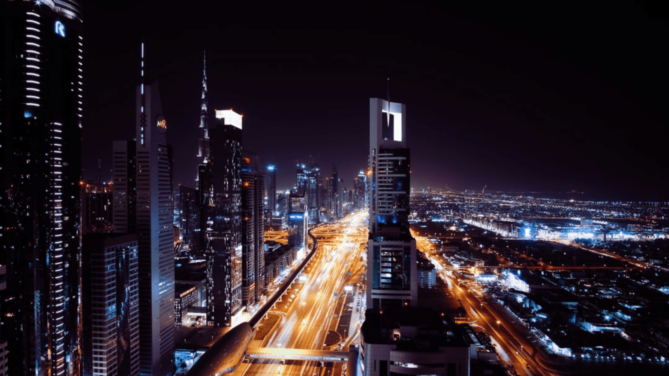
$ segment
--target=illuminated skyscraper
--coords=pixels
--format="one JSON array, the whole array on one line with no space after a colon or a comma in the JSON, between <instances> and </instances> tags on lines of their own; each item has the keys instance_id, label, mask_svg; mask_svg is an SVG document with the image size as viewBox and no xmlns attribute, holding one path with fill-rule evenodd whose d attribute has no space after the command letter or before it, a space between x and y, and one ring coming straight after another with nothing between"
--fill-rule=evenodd
<instances>
[{"instance_id":1,"label":"illuminated skyscraper","mask_svg":"<svg viewBox=\"0 0 669 376\"><path fill-rule=\"evenodd\" d=\"M364 208L367 204L366 202L367 192L366 188L367 184L367 178L364 171L361 170L358 175L354 180L354 207L356 210L360 210Z\"/></svg>"},{"instance_id":2,"label":"illuminated skyscraper","mask_svg":"<svg viewBox=\"0 0 669 376\"><path fill-rule=\"evenodd\" d=\"M259 299L263 289L264 259L264 251L263 247L264 233L263 199L264 191L264 175L258 171L259 164L257 154L244 150L242 160L242 287L242 296L243 304L247 307L254 305Z\"/></svg>"},{"instance_id":3,"label":"illuminated skyscraper","mask_svg":"<svg viewBox=\"0 0 669 376\"><path fill-rule=\"evenodd\" d=\"M304 194L306 190L307 186L307 173L305 164L299 163L297 165L296 178L297 176L296 183L296 188L297 188L296 192L299 194Z\"/></svg>"},{"instance_id":4,"label":"illuminated skyscraper","mask_svg":"<svg viewBox=\"0 0 669 376\"><path fill-rule=\"evenodd\" d=\"M204 58L203 78L202 85L201 106L200 113L199 136L198 158L202 161L209 158L209 142L208 111L207 88L206 63L206 52Z\"/></svg>"},{"instance_id":5,"label":"illuminated skyscraper","mask_svg":"<svg viewBox=\"0 0 669 376\"><path fill-rule=\"evenodd\" d=\"M268 223L272 226L272 220L275 216L277 211L276 202L276 167L273 165L267 165L267 186L266 184L267 198L268 196L267 203Z\"/></svg>"},{"instance_id":6,"label":"illuminated skyscraper","mask_svg":"<svg viewBox=\"0 0 669 376\"><path fill-rule=\"evenodd\" d=\"M206 231L201 232L203 239L201 243L205 252L207 261L207 324L213 326L232 326L232 318L242 307L242 274L241 201L241 162L242 116L231 110L216 110L216 124L209 130L210 140L209 158L199 168L199 187L202 205L201 224Z\"/></svg>"},{"instance_id":7,"label":"illuminated skyscraper","mask_svg":"<svg viewBox=\"0 0 669 376\"><path fill-rule=\"evenodd\" d=\"M332 177L330 181L331 187L331 199L332 221L343 217L343 184L341 180L338 176L336 166L333 167Z\"/></svg>"},{"instance_id":8,"label":"illuminated skyscraper","mask_svg":"<svg viewBox=\"0 0 669 376\"><path fill-rule=\"evenodd\" d=\"M406 114L405 105L372 97L370 101L370 150L369 169L370 173L369 194L370 199L369 210L369 223L370 239L368 245L368 268L370 276L367 281L367 307L373 309L405 303L413 305L417 304L417 275L415 239L411 237L409 225L410 163L410 151L406 146Z\"/></svg>"},{"instance_id":9,"label":"illuminated skyscraper","mask_svg":"<svg viewBox=\"0 0 669 376\"><path fill-rule=\"evenodd\" d=\"M312 165L310 169L307 172L307 183L306 192L308 208L309 218L309 224L315 225L315 224L319 223L320 191L318 183L321 178L320 173L320 168L316 165Z\"/></svg>"},{"instance_id":10,"label":"illuminated skyscraper","mask_svg":"<svg viewBox=\"0 0 669 376\"><path fill-rule=\"evenodd\" d=\"M83 89L83 27L80 1L55 0L51 1L0 1L0 48L2 59L0 70L0 182L0 265L6 269L6 287L0 308L0 342L6 341L9 352L7 368L10 375L79 375L81 366L80 296L81 220L80 215L81 141Z\"/></svg>"},{"instance_id":11,"label":"illuminated skyscraper","mask_svg":"<svg viewBox=\"0 0 669 376\"><path fill-rule=\"evenodd\" d=\"M289 193L289 200L288 223L288 244L292 246L297 246L298 250L306 247L307 243L306 239L309 219L308 217L307 200L304 194L296 193Z\"/></svg>"},{"instance_id":12,"label":"illuminated skyscraper","mask_svg":"<svg viewBox=\"0 0 669 376\"><path fill-rule=\"evenodd\" d=\"M173 244L173 194L171 178L170 154L166 139L167 123L163 114L158 83L144 84L144 44L142 44L142 82L136 89L136 148L137 232L139 256L140 340L140 367L142 375L164 376L174 371L174 280L175 272Z\"/></svg>"},{"instance_id":13,"label":"illuminated skyscraper","mask_svg":"<svg viewBox=\"0 0 669 376\"><path fill-rule=\"evenodd\" d=\"M139 318L138 283L138 252L136 235L88 234L83 237L83 271L82 281L86 288L82 289L84 375L98 375L139 376Z\"/></svg>"}]
</instances>

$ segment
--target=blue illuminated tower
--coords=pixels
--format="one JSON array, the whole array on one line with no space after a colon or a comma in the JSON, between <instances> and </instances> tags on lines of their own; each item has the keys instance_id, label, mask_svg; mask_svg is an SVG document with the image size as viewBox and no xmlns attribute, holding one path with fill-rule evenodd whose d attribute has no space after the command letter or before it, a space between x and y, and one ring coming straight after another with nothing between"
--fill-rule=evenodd
<instances>
[{"instance_id":1,"label":"blue illuminated tower","mask_svg":"<svg viewBox=\"0 0 669 376\"><path fill-rule=\"evenodd\" d=\"M277 210L276 205L276 167L273 165L267 165L267 177L266 194L268 198L267 201L267 219L269 224L272 225L272 220L275 216Z\"/></svg>"}]
</instances>

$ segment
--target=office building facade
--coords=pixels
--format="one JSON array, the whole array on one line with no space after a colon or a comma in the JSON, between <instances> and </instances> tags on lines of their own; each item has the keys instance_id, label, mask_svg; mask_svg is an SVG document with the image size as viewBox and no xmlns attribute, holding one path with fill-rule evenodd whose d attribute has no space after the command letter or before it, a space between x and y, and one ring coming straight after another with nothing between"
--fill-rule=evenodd
<instances>
[{"instance_id":1,"label":"office building facade","mask_svg":"<svg viewBox=\"0 0 669 376\"><path fill-rule=\"evenodd\" d=\"M79 375L81 367L81 345L79 292L80 288L81 180L81 141L83 90L83 25L80 2L72 0L36 1L0 1L0 48L2 55L0 67L0 180L3 184L0 195L0 264L6 265L6 282L5 298L0 306L2 321L0 341L5 340L11 354L6 365L10 375Z\"/></svg>"},{"instance_id":2,"label":"office building facade","mask_svg":"<svg viewBox=\"0 0 669 376\"><path fill-rule=\"evenodd\" d=\"M263 290L264 258L263 242L264 236L264 215L263 210L264 176L259 170L259 162L257 154L243 150L242 157L242 282L242 303L247 309L257 303Z\"/></svg>"},{"instance_id":3,"label":"office building facade","mask_svg":"<svg viewBox=\"0 0 669 376\"><path fill-rule=\"evenodd\" d=\"M266 185L267 207L266 211L267 215L267 223L271 226L273 221L272 221L278 211L277 207L276 196L276 166L272 165L267 165L266 181Z\"/></svg>"},{"instance_id":4,"label":"office building facade","mask_svg":"<svg viewBox=\"0 0 669 376\"><path fill-rule=\"evenodd\" d=\"M367 308L381 308L388 305L417 304L417 284L416 243L410 233L409 223L410 165L410 152L406 145L406 106L373 97L370 101L370 122L369 195L370 199L369 210L369 223L370 239L368 243L368 253Z\"/></svg>"},{"instance_id":5,"label":"office building facade","mask_svg":"<svg viewBox=\"0 0 669 376\"><path fill-rule=\"evenodd\" d=\"M166 139L167 123L163 114L158 83L145 84L143 79L136 91L136 154L137 230L139 257L140 339L140 367L142 375L167 375L174 371L174 284L175 270L173 244L174 233L173 226L173 196L171 177L170 154ZM144 44L142 44L142 79L144 76Z\"/></svg>"},{"instance_id":6,"label":"office building facade","mask_svg":"<svg viewBox=\"0 0 669 376\"><path fill-rule=\"evenodd\" d=\"M112 214L113 232L128 234L137 232L137 214L136 209L137 205L136 154L136 140L129 141L113 141L113 190L112 194L113 200Z\"/></svg>"},{"instance_id":7,"label":"office building facade","mask_svg":"<svg viewBox=\"0 0 669 376\"><path fill-rule=\"evenodd\" d=\"M189 248L191 254L199 257L201 253L199 241L200 241L200 212L199 191L195 189L183 186L179 186L174 193L178 192L178 200L175 201L175 206L178 213L175 215L178 219L178 226L180 230L180 239L183 243L185 247Z\"/></svg>"},{"instance_id":8,"label":"office building facade","mask_svg":"<svg viewBox=\"0 0 669 376\"><path fill-rule=\"evenodd\" d=\"M199 168L199 186L202 207L201 228L207 231L201 231L202 239L201 243L205 253L207 262L207 324L211 326L231 326L233 316L242 308L242 274L241 201L241 163L242 117L231 110L216 110L216 124L209 131L209 158Z\"/></svg>"},{"instance_id":9,"label":"office building facade","mask_svg":"<svg viewBox=\"0 0 669 376\"><path fill-rule=\"evenodd\" d=\"M106 375L111 376L120 375L139 376L139 305L138 282L138 248L136 235L88 234L83 237L82 280L86 288L82 289L84 375Z\"/></svg>"},{"instance_id":10,"label":"office building facade","mask_svg":"<svg viewBox=\"0 0 669 376\"><path fill-rule=\"evenodd\" d=\"M113 184L107 184L83 183L82 188L82 235L89 233L103 233L112 232L113 226L113 213L112 209L113 195Z\"/></svg>"}]
</instances>

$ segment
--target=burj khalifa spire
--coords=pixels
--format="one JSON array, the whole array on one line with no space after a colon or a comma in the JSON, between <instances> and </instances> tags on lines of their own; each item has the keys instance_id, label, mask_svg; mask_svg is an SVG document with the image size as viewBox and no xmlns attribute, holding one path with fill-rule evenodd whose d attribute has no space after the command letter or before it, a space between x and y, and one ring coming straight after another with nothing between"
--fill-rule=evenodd
<instances>
[{"instance_id":1,"label":"burj khalifa spire","mask_svg":"<svg viewBox=\"0 0 669 376\"><path fill-rule=\"evenodd\" d=\"M208 114L207 87L206 62L206 53L205 51L204 60L203 78L202 85L201 110L200 124L199 127L199 146L198 157L200 158L209 159L209 146L208 123Z\"/></svg>"},{"instance_id":2,"label":"burj khalifa spire","mask_svg":"<svg viewBox=\"0 0 669 376\"><path fill-rule=\"evenodd\" d=\"M206 162L209 157L209 145L208 122L208 112L207 89L206 60L206 50L204 56L204 62L202 86L201 107L201 112L199 128L199 145L197 158L201 158L200 163ZM199 176L196 176L196 181L199 181Z\"/></svg>"}]
</instances>

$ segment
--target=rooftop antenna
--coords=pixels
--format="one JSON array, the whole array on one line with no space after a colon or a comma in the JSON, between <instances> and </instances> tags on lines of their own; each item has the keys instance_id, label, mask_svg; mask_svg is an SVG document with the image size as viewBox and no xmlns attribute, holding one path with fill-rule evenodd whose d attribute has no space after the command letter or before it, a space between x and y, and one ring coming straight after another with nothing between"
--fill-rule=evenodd
<instances>
[{"instance_id":1,"label":"rooftop antenna","mask_svg":"<svg viewBox=\"0 0 669 376\"><path fill-rule=\"evenodd\" d=\"M390 127L390 96L389 91L390 83L390 79L388 76L387 81L387 126Z\"/></svg>"},{"instance_id":2,"label":"rooftop antenna","mask_svg":"<svg viewBox=\"0 0 669 376\"><path fill-rule=\"evenodd\" d=\"M141 78L140 91L141 103L140 112L141 110L140 119L140 130L141 128L140 141L141 145L145 145L145 130L147 125L146 123L145 106L146 106L145 99L145 88L144 61L145 53L144 38L142 38L141 47Z\"/></svg>"}]
</instances>

